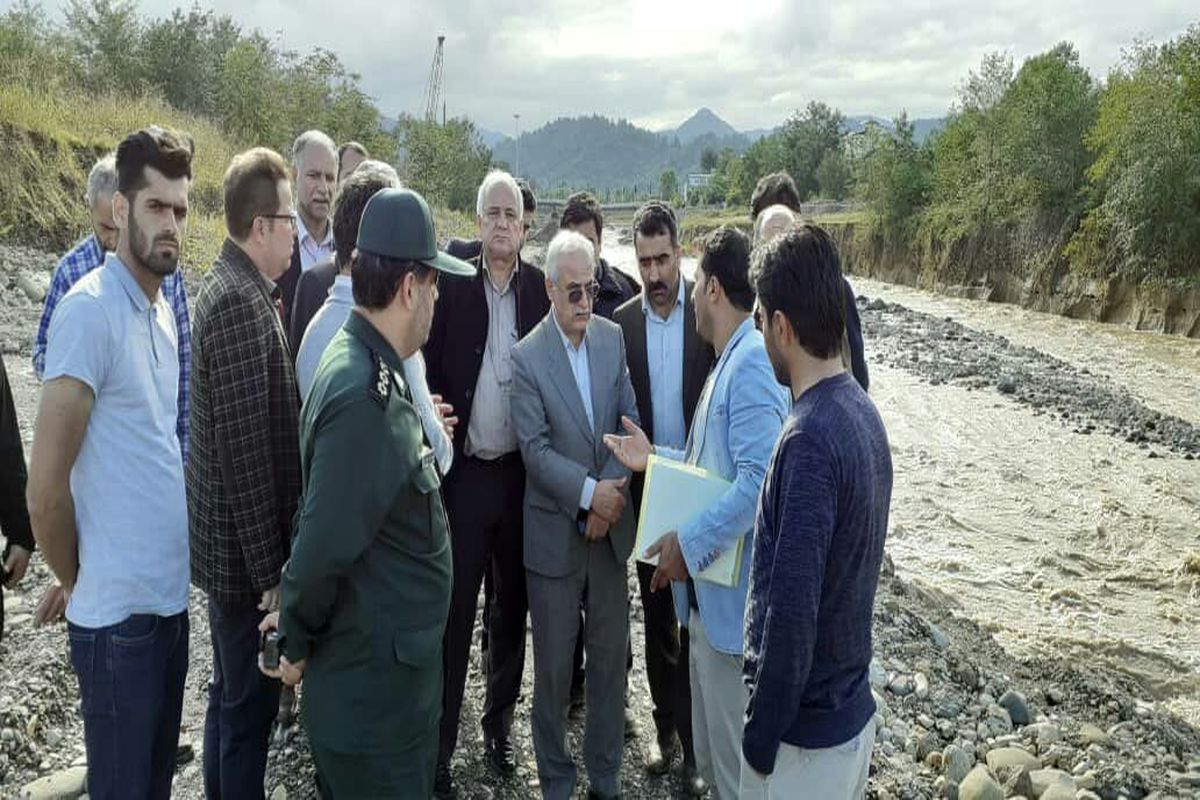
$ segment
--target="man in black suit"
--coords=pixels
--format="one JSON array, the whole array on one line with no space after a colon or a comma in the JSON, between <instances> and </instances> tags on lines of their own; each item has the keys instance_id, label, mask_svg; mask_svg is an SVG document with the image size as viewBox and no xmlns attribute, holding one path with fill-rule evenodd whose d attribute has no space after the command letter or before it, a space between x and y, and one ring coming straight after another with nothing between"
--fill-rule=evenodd
<instances>
[{"instance_id":1,"label":"man in black suit","mask_svg":"<svg viewBox=\"0 0 1200 800\"><path fill-rule=\"evenodd\" d=\"M289 267L276 283L280 289L284 310L284 331L290 336L290 322L297 285L301 275L324 263L331 262L335 253L331 217L331 209L337 181L337 150L333 140L321 131L311 130L300 134L293 143L292 164L291 172L295 195L295 239ZM297 341L291 344L293 356L299 345Z\"/></svg>"},{"instance_id":2,"label":"man in black suit","mask_svg":"<svg viewBox=\"0 0 1200 800\"><path fill-rule=\"evenodd\" d=\"M618 308L613 319L621 326L626 344L626 355L643 429L654 444L683 449L697 403L715 356L713 350L697 333L691 282L682 278L680 271L682 253L675 216L667 205L651 200L636 213L633 225L633 239L644 291ZM687 629L679 627L670 592L650 592L654 566L637 561L637 570L644 613L647 674L654 706L656 736L647 746L646 767L653 775L668 772L677 751L682 750L685 789L699 797L706 789L696 770L692 742ZM634 510L640 508L643 480L637 473L631 486Z\"/></svg>"},{"instance_id":3,"label":"man in black suit","mask_svg":"<svg viewBox=\"0 0 1200 800\"><path fill-rule=\"evenodd\" d=\"M789 173L781 171L762 176L757 183L751 198L751 218L757 232L760 215L775 204L785 206L798 216L803 213L798 188ZM843 276L843 292L845 303L846 343L849 351L847 355L851 372L864 391L869 389L869 371L865 360L862 330L854 292L848 280Z\"/></svg>"},{"instance_id":4,"label":"man in black suit","mask_svg":"<svg viewBox=\"0 0 1200 800\"><path fill-rule=\"evenodd\" d=\"M455 797L449 765L456 743L479 591L484 572L490 568L495 592L489 618L487 689L482 724L489 763L504 776L515 774L516 758L510 738L511 715L519 694L525 651L527 603L523 554L523 510L525 471L508 407L513 378L512 349L547 313L550 306L543 271L518 259L522 233L522 194L510 174L498 170L487 175L477 196L477 219L483 251L474 261L480 272L474 278L442 278L430 336L424 350L429 388L454 407L460 420L454 432L454 468L443 484L443 495L450 524L454 565L453 592L444 645L445 679L440 748L435 794L438 798Z\"/></svg>"}]
</instances>

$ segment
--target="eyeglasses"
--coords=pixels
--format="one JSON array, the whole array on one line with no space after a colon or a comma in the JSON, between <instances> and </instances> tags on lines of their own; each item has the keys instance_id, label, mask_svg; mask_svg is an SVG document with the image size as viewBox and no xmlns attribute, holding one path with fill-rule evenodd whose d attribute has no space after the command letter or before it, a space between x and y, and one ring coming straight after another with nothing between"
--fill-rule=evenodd
<instances>
[{"instance_id":1,"label":"eyeglasses","mask_svg":"<svg viewBox=\"0 0 1200 800\"><path fill-rule=\"evenodd\" d=\"M282 220L286 220L294 230L296 226L296 220L294 216L290 214L259 214L258 217L275 220L277 219Z\"/></svg>"},{"instance_id":2,"label":"eyeglasses","mask_svg":"<svg viewBox=\"0 0 1200 800\"><path fill-rule=\"evenodd\" d=\"M566 287L568 301L572 304L579 304L583 299L585 291L591 301L594 301L598 296L600 289L599 283L594 280L583 286L576 284L572 284Z\"/></svg>"}]
</instances>

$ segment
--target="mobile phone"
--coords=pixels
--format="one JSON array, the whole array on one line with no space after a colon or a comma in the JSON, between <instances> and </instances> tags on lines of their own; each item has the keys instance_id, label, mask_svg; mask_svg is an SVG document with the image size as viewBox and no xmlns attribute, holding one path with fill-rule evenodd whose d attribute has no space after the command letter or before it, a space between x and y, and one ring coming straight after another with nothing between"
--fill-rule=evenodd
<instances>
[{"instance_id":1,"label":"mobile phone","mask_svg":"<svg viewBox=\"0 0 1200 800\"><path fill-rule=\"evenodd\" d=\"M262 664L265 669L274 670L279 668L281 651L281 635L278 630L268 630L262 634L261 641Z\"/></svg>"}]
</instances>

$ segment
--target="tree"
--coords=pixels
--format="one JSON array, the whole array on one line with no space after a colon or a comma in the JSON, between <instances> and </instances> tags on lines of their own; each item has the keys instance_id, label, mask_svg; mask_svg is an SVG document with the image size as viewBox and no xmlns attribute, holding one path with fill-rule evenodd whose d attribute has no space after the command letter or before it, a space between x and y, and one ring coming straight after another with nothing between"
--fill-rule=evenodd
<instances>
[{"instance_id":1,"label":"tree","mask_svg":"<svg viewBox=\"0 0 1200 800\"><path fill-rule=\"evenodd\" d=\"M717 151L711 148L705 148L702 152L700 162L701 171L705 173L711 173L715 171L718 165L719 157Z\"/></svg>"},{"instance_id":2,"label":"tree","mask_svg":"<svg viewBox=\"0 0 1200 800\"><path fill-rule=\"evenodd\" d=\"M177 8L170 17L152 21L146 27L141 39L141 56L146 82L168 102L178 108L210 117L219 117L223 71L226 57L242 38L238 26L227 16L217 16L212 12L194 6L187 12Z\"/></svg>"},{"instance_id":3,"label":"tree","mask_svg":"<svg viewBox=\"0 0 1200 800\"><path fill-rule=\"evenodd\" d=\"M821 197L827 199L842 200L847 196L852 180L852 173L848 162L841 149L827 151L816 171L816 178Z\"/></svg>"},{"instance_id":4,"label":"tree","mask_svg":"<svg viewBox=\"0 0 1200 800\"><path fill-rule=\"evenodd\" d=\"M673 203L677 200L679 192L678 180L676 174L673 170L668 169L662 172L659 179L659 195L664 201Z\"/></svg>"},{"instance_id":5,"label":"tree","mask_svg":"<svg viewBox=\"0 0 1200 800\"><path fill-rule=\"evenodd\" d=\"M278 78L273 69L273 54L268 43L259 35L240 42L229 51L223 64L221 80L221 106L224 126L236 139L246 142L271 143L280 148L286 135L282 126L282 116L278 101L279 93Z\"/></svg>"},{"instance_id":6,"label":"tree","mask_svg":"<svg viewBox=\"0 0 1200 800\"><path fill-rule=\"evenodd\" d=\"M140 46L142 26L134 0L70 0L66 12L67 34L78 57L77 66L81 81L88 90L95 92L114 91L135 94L141 91L145 85Z\"/></svg>"},{"instance_id":7,"label":"tree","mask_svg":"<svg viewBox=\"0 0 1200 800\"><path fill-rule=\"evenodd\" d=\"M802 199L806 199L816 194L819 188L817 169L828 153L842 151L842 131L845 121L841 112L821 102L811 102L804 111L795 113L772 138L779 137L782 163L779 167L789 172L795 181Z\"/></svg>"},{"instance_id":8,"label":"tree","mask_svg":"<svg viewBox=\"0 0 1200 800\"><path fill-rule=\"evenodd\" d=\"M1095 124L1085 139L1095 160L1088 172L1090 209L1066 251L1074 268L1084 270L1098 264L1108 271L1139 280L1147 278L1200 280L1200 24L1193 24L1181 37L1160 47L1140 43L1127 54L1124 62L1110 73Z\"/></svg>"},{"instance_id":9,"label":"tree","mask_svg":"<svg viewBox=\"0 0 1200 800\"><path fill-rule=\"evenodd\" d=\"M443 205L457 211L473 211L476 191L491 165L491 151L482 142L472 122L465 119L451 119L444 125L408 117L400 121L403 155L401 174L406 183L421 194L433 205Z\"/></svg>"},{"instance_id":10,"label":"tree","mask_svg":"<svg viewBox=\"0 0 1200 800\"><path fill-rule=\"evenodd\" d=\"M860 198L865 202L872 219L885 235L902 239L911 236L915 231L928 197L930 178L929 151L915 144L914 129L903 112L895 121L894 130L890 131L872 125L866 132L867 142L863 156L858 161L857 187Z\"/></svg>"}]
</instances>

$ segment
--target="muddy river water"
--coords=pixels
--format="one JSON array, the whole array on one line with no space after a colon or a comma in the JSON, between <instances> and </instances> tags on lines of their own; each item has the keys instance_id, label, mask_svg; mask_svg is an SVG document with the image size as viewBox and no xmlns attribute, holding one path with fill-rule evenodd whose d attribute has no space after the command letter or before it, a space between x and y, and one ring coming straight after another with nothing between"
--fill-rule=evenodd
<instances>
[{"instance_id":1,"label":"muddy river water","mask_svg":"<svg viewBox=\"0 0 1200 800\"><path fill-rule=\"evenodd\" d=\"M1146 449L1109 434L1081 435L1051 414L1040 413L994 390L973 390L948 383L936 385L880 356L898 343L866 339L871 392L888 428L896 476L888 546L900 573L941 593L956 610L985 626L1007 649L1024 658L1050 657L1111 668L1134 676L1157 698L1195 724L1200 724L1200 462L1174 454L1150 458ZM1025 311L1017 307L937 296L908 288L851 278L857 293L941 318L951 318L972 331L997 334L1088 372L1098 385L1126 391L1149 408L1200 426L1200 342ZM636 275L632 249L606 240L605 257Z\"/></svg>"}]
</instances>

